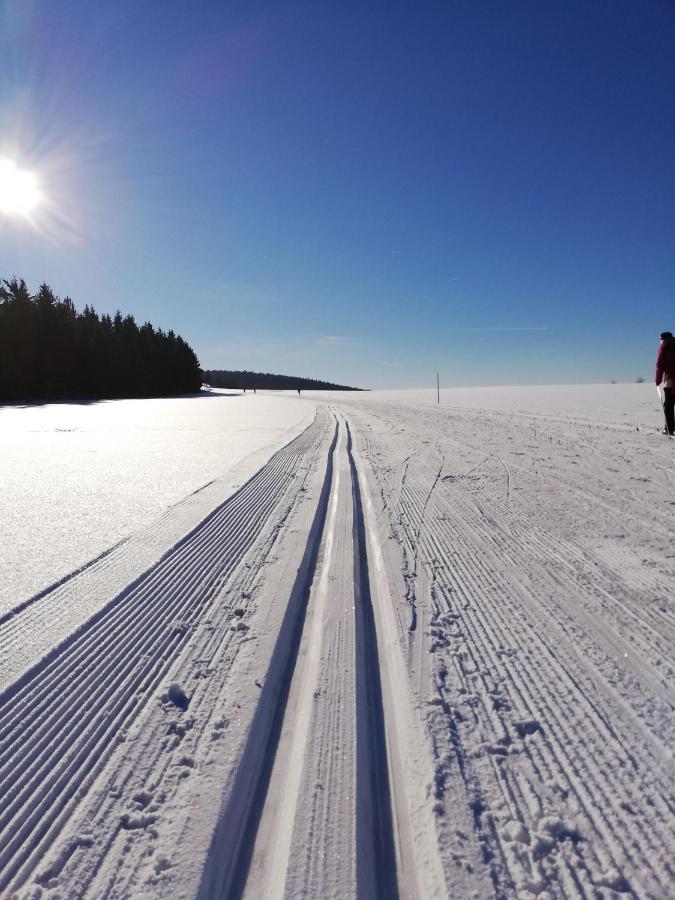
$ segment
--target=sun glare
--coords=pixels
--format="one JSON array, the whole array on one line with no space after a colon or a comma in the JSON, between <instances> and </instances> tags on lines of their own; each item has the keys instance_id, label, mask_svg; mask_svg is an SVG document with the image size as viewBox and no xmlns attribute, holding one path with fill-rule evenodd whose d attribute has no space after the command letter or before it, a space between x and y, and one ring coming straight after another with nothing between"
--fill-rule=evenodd
<instances>
[{"instance_id":1,"label":"sun glare","mask_svg":"<svg viewBox=\"0 0 675 900\"><path fill-rule=\"evenodd\" d=\"M0 159L0 213L19 216L29 216L41 199L35 175L17 167L13 161L8 159Z\"/></svg>"}]
</instances>

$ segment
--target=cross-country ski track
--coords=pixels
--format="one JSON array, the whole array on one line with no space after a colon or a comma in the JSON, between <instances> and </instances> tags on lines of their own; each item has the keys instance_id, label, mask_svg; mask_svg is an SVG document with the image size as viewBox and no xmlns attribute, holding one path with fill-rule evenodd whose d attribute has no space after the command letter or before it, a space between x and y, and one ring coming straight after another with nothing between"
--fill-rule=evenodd
<instances>
[{"instance_id":1,"label":"cross-country ski track","mask_svg":"<svg viewBox=\"0 0 675 900\"><path fill-rule=\"evenodd\" d=\"M639 453L664 472L660 490L673 492L671 454L649 439L607 440L607 428L556 418L531 417L379 403L362 398L317 402L314 420L153 560L123 542L0 618L0 897L370 898L517 897L666 898L675 885L672 777L673 706L673 503L654 504L630 487ZM134 573L109 597L102 587L111 571ZM58 625L60 612L87 596L71 625ZM156 528L169 535L180 519L169 512Z\"/></svg>"}]
</instances>

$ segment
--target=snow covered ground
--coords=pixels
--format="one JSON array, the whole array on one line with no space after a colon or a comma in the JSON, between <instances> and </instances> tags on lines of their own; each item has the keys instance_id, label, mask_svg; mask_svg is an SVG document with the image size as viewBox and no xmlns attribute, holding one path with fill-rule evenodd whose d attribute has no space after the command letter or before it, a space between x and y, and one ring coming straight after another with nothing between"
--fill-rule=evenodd
<instances>
[{"instance_id":1,"label":"snow covered ground","mask_svg":"<svg viewBox=\"0 0 675 900\"><path fill-rule=\"evenodd\" d=\"M442 390L440 406L433 392L233 396L0 410L2 483L11 485L0 519L4 608L0 607L0 892L3 896L88 897L666 897L672 893L674 819L672 789L675 532L675 443L662 435L658 399L652 385Z\"/></svg>"},{"instance_id":2,"label":"snow covered ground","mask_svg":"<svg viewBox=\"0 0 675 900\"><path fill-rule=\"evenodd\" d=\"M658 398L653 384L608 384L584 386L573 385L511 386L460 388L441 388L439 400L443 408L486 410L534 417L559 418L595 424L600 423L622 428L628 425L661 426L658 414ZM369 392L366 397L383 402L411 405L437 404L437 391L433 390L387 391Z\"/></svg>"},{"instance_id":3,"label":"snow covered ground","mask_svg":"<svg viewBox=\"0 0 675 900\"><path fill-rule=\"evenodd\" d=\"M250 474L312 419L312 409L291 396L275 397L215 391L193 398L112 401L88 404L58 404L24 407L0 407L0 482L2 486L2 511L0 515L0 546L13 551L0 553L0 614L91 560L209 482L222 477L251 455Z\"/></svg>"}]
</instances>

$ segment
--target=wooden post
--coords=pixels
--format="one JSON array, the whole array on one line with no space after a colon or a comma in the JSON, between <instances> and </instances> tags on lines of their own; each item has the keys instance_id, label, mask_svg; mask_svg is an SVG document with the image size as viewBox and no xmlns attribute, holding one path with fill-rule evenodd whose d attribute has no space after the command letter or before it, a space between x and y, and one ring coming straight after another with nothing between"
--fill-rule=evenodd
<instances>
[{"instance_id":1,"label":"wooden post","mask_svg":"<svg viewBox=\"0 0 675 900\"><path fill-rule=\"evenodd\" d=\"M439 378L439 374L437 371L437 403L440 404L440 393Z\"/></svg>"}]
</instances>

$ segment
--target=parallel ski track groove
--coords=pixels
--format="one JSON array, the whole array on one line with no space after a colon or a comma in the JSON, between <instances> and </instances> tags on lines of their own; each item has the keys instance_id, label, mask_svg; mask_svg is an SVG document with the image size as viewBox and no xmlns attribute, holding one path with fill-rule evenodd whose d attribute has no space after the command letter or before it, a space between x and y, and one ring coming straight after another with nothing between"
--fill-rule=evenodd
<instances>
[{"instance_id":1,"label":"parallel ski track groove","mask_svg":"<svg viewBox=\"0 0 675 900\"><path fill-rule=\"evenodd\" d=\"M360 818L357 822L357 896L367 896L369 891L375 891L376 895L392 899L398 897L396 855L391 792L381 676L381 662L378 651L377 634L370 586L366 532L360 485L352 448L352 433L347 423L347 450L352 480L352 493L354 509L354 577L357 588L357 650L356 657L357 689L357 747L360 742L365 746L369 769L365 773L360 766L357 772L357 792L367 792L372 819L370 824L371 833L359 841L358 836L364 825ZM364 849L372 845L373 859ZM364 703L364 708L359 710L360 703ZM358 753L359 760L363 759L362 753Z\"/></svg>"},{"instance_id":2,"label":"parallel ski track groove","mask_svg":"<svg viewBox=\"0 0 675 900\"><path fill-rule=\"evenodd\" d=\"M647 646L659 653L663 653L665 648L659 645L663 640L663 618L659 616L654 624L646 615L640 615L640 607L629 607L616 593L610 594L596 581L608 573L596 559L590 557L581 545L574 541L558 536L553 541L544 530L535 531L530 520L511 505L508 510L509 538L518 549L531 553L541 562L549 562L554 559L573 578L578 572L574 562L592 567L590 586L611 606L616 605L632 621L625 626L633 636L636 624L647 630L653 640L644 639ZM489 536L499 547L501 555L510 554L510 547L493 532ZM642 569L640 573L640 586L644 587L645 582L651 582L652 587L664 587ZM614 558L625 566L626 554L614 553ZM671 632L671 636L675 638L675 632Z\"/></svg>"},{"instance_id":3,"label":"parallel ski track groove","mask_svg":"<svg viewBox=\"0 0 675 900\"><path fill-rule=\"evenodd\" d=\"M217 517L209 517L199 526L194 542L184 549L185 540L180 542L166 554L159 563L119 595L103 612L92 619L74 637L56 649L50 675L71 664L69 660L61 661L65 646L80 641L80 647L98 643L98 632L107 633L113 621L127 619L130 605L142 606L149 596L153 596L169 574L183 578L178 586L190 588L194 586L190 579L197 567L204 569L204 563L212 563L223 557L225 564L232 562L231 552L244 542L249 535L238 535L237 528L242 524L255 528L265 516L263 511L247 515L247 503L274 484L280 473L274 470L258 473L262 476L255 486L244 489L219 508ZM15 719L25 722L26 707L19 706L23 694L33 693L30 680L22 689L21 685L34 674L33 669L0 697L0 703L4 705L9 698L13 699L16 705ZM228 543L213 546L213 537L218 535L225 523L233 533ZM11 717L1 717L0 740L5 736L12 723ZM213 581L221 575L220 570L206 575ZM155 617L157 611L155 607L150 614ZM209 552L209 558L204 559L205 550ZM293 473L288 471L287 475L292 479ZM175 580L171 590L176 591ZM267 501L274 502L271 494Z\"/></svg>"},{"instance_id":4,"label":"parallel ski track groove","mask_svg":"<svg viewBox=\"0 0 675 900\"><path fill-rule=\"evenodd\" d=\"M279 460L270 467L253 491L249 484L233 496L231 505L227 513L233 515L237 512L241 514L242 520L247 521L246 506L251 496L257 495L262 489L274 484L274 477L278 476ZM197 557L203 550L203 545L208 544L213 532L217 533L222 517L225 512L222 507L218 507L218 518L212 519L213 514L205 519L198 527L199 535L195 535L195 539L190 542L189 551ZM187 539L182 539L165 556L158 566L170 555L174 564L173 556L178 554ZM151 590L152 584L145 584L147 573L139 579L144 582L146 593ZM128 596L131 592L128 587L119 597ZM155 575L163 575L159 568L155 571ZM137 587L138 579L130 588ZM191 562L188 556L183 564ZM7 637L11 636L11 629L8 629L9 633ZM192 532L187 538L193 537ZM237 542L235 537L232 542ZM254 522L254 526L258 523Z\"/></svg>"},{"instance_id":5,"label":"parallel ski track groove","mask_svg":"<svg viewBox=\"0 0 675 900\"><path fill-rule=\"evenodd\" d=\"M250 764L239 768L228 807L222 811L219 824L215 831L198 894L204 900L216 897L238 898L243 895L250 866L255 838L264 806L293 676L325 522L333 477L334 454L338 438L338 421L329 449L324 479L302 562L301 562L279 633L243 754Z\"/></svg>"},{"instance_id":6,"label":"parallel ski track groove","mask_svg":"<svg viewBox=\"0 0 675 900\"><path fill-rule=\"evenodd\" d=\"M566 488L583 497L584 500L611 512L618 523L626 524L626 516L630 516L636 529L644 531L646 520L650 531L653 527L653 517L656 511L653 507L634 497L631 498L635 504L643 508L646 512L640 516L635 512L617 508L603 499L566 479L543 472L537 472L536 479L563 483ZM645 625L656 635L660 634L659 629L663 623L663 617L656 615L656 626L645 617L640 615L639 608L626 608L626 612ZM563 539L558 544L571 552L572 559L580 554L602 573L602 568L596 560L591 560L581 547L574 542ZM662 589L663 585L655 575L641 567L637 579L637 585L642 588L646 583L656 590ZM541 542L543 553L556 556L563 565L571 566L570 562L559 553L555 552L554 542ZM531 532L531 524L528 519L509 508L509 520L516 518ZM519 472L526 478L535 478L534 474L526 468L516 463L510 462L511 468ZM444 440L466 450L477 452L472 446L445 435ZM625 554L610 550L610 555L624 563ZM664 524L672 531L672 518L664 518ZM612 596L608 599L619 602L616 597ZM539 541L536 533L532 540ZM653 616L653 609L648 610Z\"/></svg>"},{"instance_id":7,"label":"parallel ski track groove","mask_svg":"<svg viewBox=\"0 0 675 900\"><path fill-rule=\"evenodd\" d=\"M605 624L602 638L613 641L618 656L625 651L639 654L643 671L646 667L657 682L665 680L662 673L650 662L650 656L667 656L667 647L662 645L661 636L653 625L640 616L614 593L609 593L594 574L581 585L575 577L577 570L570 560L579 558L588 563L593 563L575 543L561 539L553 539L542 528L535 532L520 515L510 525L510 537L527 554L545 567L546 575L569 592L573 591L601 606L619 619L609 635ZM576 615L583 619L589 630L598 630L598 625L582 606L575 604ZM568 618L568 611L559 609L555 604L549 604L549 609L564 631ZM454 497L455 511L460 512L463 505L461 499ZM551 560L560 566L560 574L551 570ZM502 543L497 542L502 560L506 554ZM481 526L475 532L485 539L485 528ZM541 581L539 574L534 569L530 576ZM542 597L546 598L546 585L542 583ZM517 559L513 561L517 567L519 563ZM567 557L562 554L566 549Z\"/></svg>"},{"instance_id":8,"label":"parallel ski track groove","mask_svg":"<svg viewBox=\"0 0 675 900\"><path fill-rule=\"evenodd\" d=\"M534 641L527 646L539 650L540 665L522 667L518 677L510 680L511 689L517 691L520 701L518 705L525 717L543 720L544 726L541 737L548 751L545 755L535 742L526 742L527 751L536 753L547 772L552 775L557 771L563 773L577 795L581 808L585 810L587 822L598 831L606 847L616 841L630 859L633 854L623 835L610 824L605 813L606 808L613 809L616 822L623 818L615 799L619 786L611 759L591 768L586 765L581 754L574 759L557 751L559 747L574 747L578 713L564 714L568 706L564 703L559 715L553 710L549 698L539 687L542 672L553 668L555 683L569 681L568 671L561 667L546 645ZM489 641L493 635L503 637L505 645L525 649L520 630L512 626L519 619L518 610L510 604L509 615L499 612L509 594L507 588L500 592L501 602L490 606L491 617L485 613L486 605L473 603L474 615L481 620L482 628L472 627L469 617L460 616L471 639L467 646L484 649L484 658L488 665L499 670L496 660L497 646L488 647L483 640L484 635ZM481 562L466 552L454 559L458 577L451 580L455 594L464 592L465 600L484 594L487 586L476 572L480 572ZM598 718L586 706L585 725L596 733L593 755L596 761L605 757L605 744L613 738L606 729L598 727ZM638 821L633 827L642 832L641 864L648 864L649 850L668 838L666 833L657 824L655 836ZM587 704L585 696L577 691L575 696L582 707ZM480 672L484 664L480 655L475 661L475 668ZM535 668L540 678L535 680L530 674L530 668ZM562 740L550 740L557 730L561 732ZM447 549L436 546L437 550L447 559ZM542 655L548 653L548 660Z\"/></svg>"},{"instance_id":9,"label":"parallel ski track groove","mask_svg":"<svg viewBox=\"0 0 675 900\"><path fill-rule=\"evenodd\" d=\"M527 806L523 796L517 798L514 793L514 786L504 782L498 776L498 771L494 758L490 756L490 761L495 777L495 782L499 784L501 793L512 812L513 817L522 821L527 821ZM470 678L478 674L483 682L485 678L481 669L481 657L476 658L468 647L464 652L471 660L473 668L469 669L463 664L461 657L453 659L458 676L468 692L476 689ZM506 730L504 725L500 723L491 707L482 700L485 720L492 728L492 739L497 742L503 737ZM493 843L500 857L506 862L505 851L494 826L480 829L484 839L489 836L488 840ZM496 889L501 891L499 875L493 869L493 877ZM495 655L488 650L487 656L494 669L495 665ZM481 642L481 631L474 636L474 644ZM525 713L528 708L522 701L520 705L521 712ZM471 590L467 590L465 596L467 603L469 597L474 596ZM489 687L484 683L484 694L489 695ZM428 541L433 542L432 536L428 536ZM452 610L454 614L454 607L447 607ZM453 579L453 588L455 583Z\"/></svg>"},{"instance_id":10,"label":"parallel ski track groove","mask_svg":"<svg viewBox=\"0 0 675 900\"><path fill-rule=\"evenodd\" d=\"M155 794L158 785L163 785L162 790L172 791L171 783L166 781L176 764L176 755L197 756L199 745L210 731L209 742L213 737L211 717L199 713L210 708L218 694L218 686L227 683L227 672L241 645L231 628L213 627L213 620L222 620L222 613L212 605L200 622L201 634L194 639L199 642L198 657L188 648L178 677L182 684L182 673L187 677L197 659L203 661L214 677L208 679L206 690L196 691L190 704L187 731L181 734L167 733L160 742L152 725L133 734L134 751L129 756L119 760L119 768L111 773L115 779L115 790L102 790L91 798L91 803L84 815L95 833L107 833L107 844L80 856L80 864L70 868L67 877L74 883L83 885L80 896L106 896L113 884L119 896L132 896L138 883L139 869L145 859L141 854L130 867L128 857L121 853L106 862L107 882L105 886L95 882L117 838L125 839L121 836L123 825L119 817L120 797L134 798L135 794L147 790ZM276 525L271 531L267 530L265 542L254 546L252 555L246 556L247 568L233 575L237 585L238 605L246 610L251 603L251 592L260 572L260 568L274 548L280 529ZM301 500L299 493L294 490L283 502L283 522ZM144 761L145 777L141 782L137 777L137 762L140 758ZM36 880L41 883L48 879L48 872L39 872ZM320 448L315 445L314 455Z\"/></svg>"},{"instance_id":11,"label":"parallel ski track groove","mask_svg":"<svg viewBox=\"0 0 675 900\"><path fill-rule=\"evenodd\" d=\"M221 815L221 825L215 833L199 893L201 899L220 897L236 900L247 894L247 880L257 833L265 805L301 641L313 581L316 577L318 553L324 535L340 422L336 421L335 435L331 446L321 496L308 538L304 561L294 585L255 717L241 759L228 807ZM384 714L376 631L370 592L365 524L359 482L352 450L352 434L345 421L353 510L354 578L357 586L356 643L357 716L356 743L364 748L358 756L356 793L369 813L367 823L357 820L356 877L357 896L398 897L397 869ZM315 766L326 756L331 771L334 746L331 737L339 732L339 711L336 707L325 722ZM313 821L320 820L317 831L327 832L331 811L322 795L313 799L311 814ZM312 833L311 846L305 847L305 878L313 879L311 869L322 862L310 852L320 841L320 834Z\"/></svg>"},{"instance_id":12,"label":"parallel ski track groove","mask_svg":"<svg viewBox=\"0 0 675 900\"><path fill-rule=\"evenodd\" d=\"M0 696L0 796L4 804L0 820L0 890L5 888L55 828L61 814L113 747L113 737L142 706L189 635L190 626L255 539L261 527L292 482L304 456L319 439L316 421L280 451L248 482L94 618Z\"/></svg>"},{"instance_id":13,"label":"parallel ski track groove","mask_svg":"<svg viewBox=\"0 0 675 900\"><path fill-rule=\"evenodd\" d=\"M83 573L88 570L101 567L108 562L107 557L126 543L126 537L112 546L107 548L91 560L60 578L57 582L52 584L0 615L0 627L8 622L45 597Z\"/></svg>"},{"instance_id":14,"label":"parallel ski track groove","mask_svg":"<svg viewBox=\"0 0 675 900\"><path fill-rule=\"evenodd\" d=\"M511 604L508 616L501 612L508 597L508 588L506 584L500 594L502 601L491 606L492 619L483 614L486 606L474 604L474 612L483 619L484 628L473 630L473 640L469 646L480 647L482 635L503 635L506 645L524 648L521 629L514 628L512 623L522 617L517 608ZM489 560L479 559L468 551L455 557L454 562L458 577L451 582L455 592L460 591L466 586L465 598L485 595L487 586L480 574L482 568L489 568ZM515 679L510 683L520 692L523 711L529 711L534 718L547 718L552 712L549 699L539 688L540 679L528 677L529 666L522 671L520 684ZM539 674L548 669L554 670L556 683L574 682L566 668L560 665L559 661L545 641L533 641L528 647L537 649L542 665L535 668ZM614 738L613 733L608 733L603 721L599 719L583 694L577 690L576 694L582 706L586 705L586 724L597 733L597 753L603 757L605 744ZM604 807L614 805L613 800L618 784L613 768L608 760L604 768L604 776L608 783L606 789L596 782L595 773L588 768L585 777L579 780L585 785L596 783ZM567 725L568 715L561 715L556 721L549 719L543 735L552 755L556 755L555 746L548 741L546 734L555 732L557 726L563 731L565 740L560 742L559 746L574 746L574 724ZM447 560L448 548L427 535L430 548ZM493 652L486 652L494 667L496 649L493 645ZM583 805L593 807L595 804L590 793ZM645 832L643 836L649 846L651 833ZM564 763L558 760L558 768L565 769ZM470 625L466 617L462 617L469 631ZM476 663L477 670L482 671L479 659ZM621 838L615 834L614 838L620 842ZM661 839L666 839L666 834L662 832ZM580 759L577 765L585 765ZM609 832L605 831L604 838L608 837Z\"/></svg>"},{"instance_id":15,"label":"parallel ski track groove","mask_svg":"<svg viewBox=\"0 0 675 900\"><path fill-rule=\"evenodd\" d=\"M663 674L650 663L649 654L668 658L668 645L666 639L669 635L675 636L667 618L654 614L650 607L649 615L639 615L643 605L629 606L616 592L610 593L602 586L601 579L607 573L596 560L590 557L583 547L573 541L557 537L553 539L542 529L535 531L527 518L510 506L508 513L508 530L511 546L506 543L497 528L482 529L481 534L483 539L496 544L502 559L507 556L516 567L523 561L514 558L511 552L513 546L528 553L541 563L546 563L549 577L554 577L549 564L553 560L559 565L563 573L567 573L576 591L581 591L615 616L615 635L622 643L621 652L638 653L643 668L647 666L656 680L663 680ZM578 572L573 561L591 567L587 584L580 585L577 578ZM412 522L406 524L401 515L401 526L407 535L409 545L414 546L411 534ZM597 628L584 610L578 609L579 614L584 616L590 628ZM646 572L642 581L649 580L650 573ZM457 440L451 441L463 447ZM490 519L491 526L497 524ZM603 631L603 639L608 636Z\"/></svg>"},{"instance_id":16,"label":"parallel ski track groove","mask_svg":"<svg viewBox=\"0 0 675 900\"><path fill-rule=\"evenodd\" d=\"M519 668L518 677L500 680L502 691L507 684L518 696L511 696L513 706L526 716L543 720L545 727L540 740L524 742L535 773L553 775L559 771L575 792L587 823L602 837L599 863L606 864L611 858L612 843L622 847L628 859L648 868L650 851L669 838L661 822L653 835L649 829L638 827L639 835L628 841L605 816L605 809L612 808L614 823L622 818L616 799L618 780L613 777L612 760L605 755L605 743L615 740L625 754L625 749L612 730L608 732L604 722L579 687L572 673L560 663L552 648L547 645L538 648L540 663L535 666L538 675L549 668L557 682L567 683L586 706L584 718L596 734L594 745L600 764L590 769L575 753L575 758L559 752L558 747L573 746L578 715L552 709L549 699L527 668ZM400 517L410 554L415 552L415 537L427 545L427 557L443 564L434 568L448 611L460 622L467 637L464 653L473 658L473 673L483 680L484 721L494 723L494 712L488 704L490 686L485 680L484 670L500 672L502 665L496 640L503 636L505 646L525 648L520 630L514 627L519 611L511 602L503 612L504 600L510 600L508 584L502 586L499 603L478 604L474 600L494 588L494 572L486 582L480 572L490 568L490 559L478 558L457 524L448 534L448 521L453 521L453 510L439 498L439 511L445 515L442 533L416 534L413 522L421 522L426 491L415 489L408 472L406 482L399 495ZM524 821L527 807L522 787L518 785L519 801L513 793L513 785L508 785L511 801L506 798L516 818ZM594 890L590 874L586 869L583 888L578 879L579 874L565 863L566 879L572 879L581 895ZM536 544L541 558L550 557L551 548L538 536L527 547L530 553ZM496 552L503 556L504 550L493 534L482 532L480 538L496 545ZM471 685L460 659L454 658L458 674L470 691ZM369 455L376 471L381 468L373 457L385 456L379 448L369 447ZM462 612L465 603L480 620L478 625ZM496 727L494 737L498 740L506 729L507 722ZM667 798L658 797L662 813L667 813ZM389 472L381 472L385 485L389 480ZM558 730L563 740L551 741ZM455 605L449 600L452 596L463 601ZM507 787L496 777L503 790ZM495 761L490 759L497 774Z\"/></svg>"},{"instance_id":17,"label":"parallel ski track groove","mask_svg":"<svg viewBox=\"0 0 675 900\"><path fill-rule=\"evenodd\" d=\"M553 579L567 591L575 591L607 609L613 614L628 617L628 621L618 621L612 635L608 635L606 625L602 636L617 644L617 653L627 651L640 653L642 667L649 669L656 680L662 680L663 676L651 663L649 653L658 657L667 652L659 639L657 630L642 617L638 615L617 596L608 592L594 575L581 585L575 577L576 570L570 560L583 556L577 545L562 539L553 540L542 530L533 533L531 525L528 531L526 522L519 517L510 522L510 535L515 545L545 568L547 577ZM484 540L489 536L494 540L501 560L508 557L516 570L520 562L511 555L502 541L496 537L494 527L488 530L482 525L474 531ZM585 609L577 604L575 613L586 622L589 630L597 629L597 625ZM465 509L468 520L471 510L456 496L453 500L455 515ZM551 604L549 609L559 620L564 629L565 616ZM560 575L556 574L550 567L551 560L560 566ZM542 584L542 597L546 597L546 585ZM530 577L540 577L534 570ZM566 559L562 554L566 548L568 555ZM446 505L444 514L451 515Z\"/></svg>"}]
</instances>

